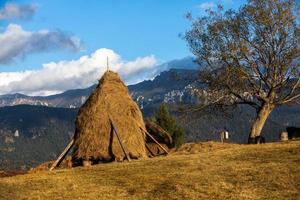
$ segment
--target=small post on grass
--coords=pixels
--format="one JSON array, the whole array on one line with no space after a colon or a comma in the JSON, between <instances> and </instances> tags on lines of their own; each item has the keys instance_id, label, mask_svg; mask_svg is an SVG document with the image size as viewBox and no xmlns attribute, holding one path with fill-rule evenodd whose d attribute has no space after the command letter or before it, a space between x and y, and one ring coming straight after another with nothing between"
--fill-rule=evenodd
<instances>
[{"instance_id":1,"label":"small post on grass","mask_svg":"<svg viewBox=\"0 0 300 200\"><path fill-rule=\"evenodd\" d=\"M221 131L220 136L221 143L225 143L223 142L229 139L229 132L225 130L226 131Z\"/></svg>"}]
</instances>

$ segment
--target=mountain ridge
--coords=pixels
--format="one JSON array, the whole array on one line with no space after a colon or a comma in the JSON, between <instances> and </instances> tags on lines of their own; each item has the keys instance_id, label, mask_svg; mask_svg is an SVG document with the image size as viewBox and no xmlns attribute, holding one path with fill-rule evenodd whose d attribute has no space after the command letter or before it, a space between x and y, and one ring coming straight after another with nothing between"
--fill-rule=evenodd
<instances>
[{"instance_id":1,"label":"mountain ridge","mask_svg":"<svg viewBox=\"0 0 300 200\"><path fill-rule=\"evenodd\" d=\"M197 70L187 69L173 69L173 68L167 71L163 71L152 80L146 80L139 83L133 85L129 85L128 87L134 100L139 101L138 99L142 92L146 92L150 95L160 95L159 100L163 99L164 94L170 92L174 90L180 90L189 84L195 81L196 79ZM48 96L30 96L18 93L12 94L0 95L0 107L26 104L29 105L39 105L52 107L73 108L77 108L81 106L92 92L96 85L93 85L87 88L68 90L62 93ZM162 90L158 91L160 87Z\"/></svg>"}]
</instances>

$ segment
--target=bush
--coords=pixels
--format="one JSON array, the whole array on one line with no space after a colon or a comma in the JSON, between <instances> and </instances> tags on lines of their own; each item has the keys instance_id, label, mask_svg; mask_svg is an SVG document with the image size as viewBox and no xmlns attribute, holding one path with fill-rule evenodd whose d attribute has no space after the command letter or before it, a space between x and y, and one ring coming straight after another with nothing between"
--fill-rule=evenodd
<instances>
[{"instance_id":1,"label":"bush","mask_svg":"<svg viewBox=\"0 0 300 200\"><path fill-rule=\"evenodd\" d=\"M171 137L172 137L174 146L177 147L181 146L182 145L184 141L184 137L185 133L184 129L178 125L175 119L169 113L167 105L163 103L164 104L161 104L158 110L155 115L155 119L156 123L169 133L170 133Z\"/></svg>"}]
</instances>

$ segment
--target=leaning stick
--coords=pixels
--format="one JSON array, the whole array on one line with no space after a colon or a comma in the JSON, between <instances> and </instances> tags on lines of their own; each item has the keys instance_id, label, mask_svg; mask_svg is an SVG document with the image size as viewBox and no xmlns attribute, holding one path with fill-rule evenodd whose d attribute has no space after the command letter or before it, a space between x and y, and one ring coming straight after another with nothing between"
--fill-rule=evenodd
<instances>
[{"instance_id":1,"label":"leaning stick","mask_svg":"<svg viewBox=\"0 0 300 200\"><path fill-rule=\"evenodd\" d=\"M145 143L146 148L149 152L150 153L150 157L154 157L155 155L154 154L151 150L147 143Z\"/></svg>"},{"instance_id":2,"label":"leaning stick","mask_svg":"<svg viewBox=\"0 0 300 200\"><path fill-rule=\"evenodd\" d=\"M148 131L141 127L139 128L146 133L160 148L164 151L165 151L166 154L168 154L168 152L155 138L149 133L148 132Z\"/></svg>"},{"instance_id":3,"label":"leaning stick","mask_svg":"<svg viewBox=\"0 0 300 200\"><path fill-rule=\"evenodd\" d=\"M114 130L113 130L116 135L121 148L126 157L128 161L131 161L129 155L126 153L125 148L118 133L117 127L115 125L111 117L109 115L109 119Z\"/></svg>"},{"instance_id":4,"label":"leaning stick","mask_svg":"<svg viewBox=\"0 0 300 200\"><path fill-rule=\"evenodd\" d=\"M52 165L50 169L48 170L51 171L56 167L58 166L61 161L62 161L69 151L73 145L74 143L74 137L66 147L64 150L57 159Z\"/></svg>"}]
</instances>

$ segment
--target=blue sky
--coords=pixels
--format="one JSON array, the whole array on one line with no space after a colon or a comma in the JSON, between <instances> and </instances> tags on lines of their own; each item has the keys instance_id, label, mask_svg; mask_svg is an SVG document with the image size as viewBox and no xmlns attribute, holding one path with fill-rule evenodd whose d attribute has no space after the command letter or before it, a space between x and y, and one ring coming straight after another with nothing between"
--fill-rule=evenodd
<instances>
[{"instance_id":1,"label":"blue sky","mask_svg":"<svg viewBox=\"0 0 300 200\"><path fill-rule=\"evenodd\" d=\"M59 62L68 62L80 59L80 57L85 56L94 57L91 55L98 50L104 48L108 50L112 50L114 55L119 56L117 64L123 63L130 65L131 62L136 62L136 66L140 64L138 58L147 60L153 65L157 65L170 60L183 58L191 55L184 41L178 35L185 32L189 28L190 24L184 17L188 11L195 15L203 15L205 8L211 7L213 8L218 4L223 4L225 9L232 8L238 8L246 1L240 0L124 0L37 0L33 1L29 0L24 0L6 1L0 0L0 9L4 10L8 4L16 6L30 5L32 7L23 7L27 15L19 15L11 17L1 17L1 10L0 13L0 34L11 34L17 32L27 42L29 41L26 35L31 34L31 38L38 38L32 43L26 45L24 52L15 52L10 49L14 54L12 58L1 62L1 51L0 54L0 73L6 73L6 77L14 77L12 73L18 73L26 71L37 71L45 69L45 64L56 63L55 67L58 67ZM19 78L13 78L8 82L13 82L20 81L22 75L18 74ZM26 93L26 91L14 89L5 92L22 92ZM39 94L37 89L36 91L27 92L29 94ZM47 36L43 35L43 30L47 30ZM87 85L79 83L78 87L83 87ZM61 90L52 90L53 93L62 91ZM143 60L145 65L145 68L149 68L145 62L147 61ZM13 9L6 9L8 14ZM131 79L135 82L133 74ZM13 44L16 39L11 39ZM7 39L4 44L9 44ZM23 42L19 48L23 48ZM128 72L123 72L124 76ZM50 41L44 41L50 38ZM131 66L135 67L132 63Z\"/></svg>"}]
</instances>

